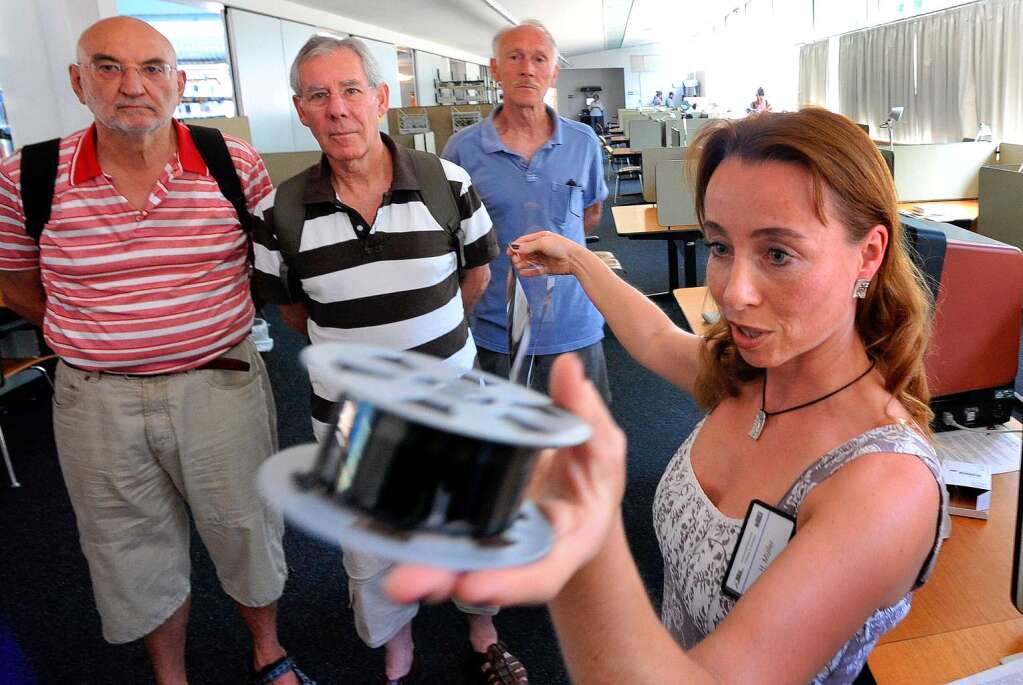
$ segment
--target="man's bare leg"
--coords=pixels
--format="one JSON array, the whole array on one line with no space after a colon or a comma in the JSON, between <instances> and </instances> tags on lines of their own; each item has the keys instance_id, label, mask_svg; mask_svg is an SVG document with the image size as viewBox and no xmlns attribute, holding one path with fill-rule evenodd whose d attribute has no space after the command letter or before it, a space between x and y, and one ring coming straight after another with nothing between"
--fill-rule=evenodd
<instances>
[{"instance_id":1,"label":"man's bare leg","mask_svg":"<svg viewBox=\"0 0 1023 685\"><path fill-rule=\"evenodd\" d=\"M277 601L263 607L248 607L235 602L240 614L252 634L254 646L253 667L256 671L284 656L285 651L278 641L276 621L277 613ZM275 681L275 685L300 685L294 672L289 671Z\"/></svg>"},{"instance_id":2,"label":"man's bare leg","mask_svg":"<svg viewBox=\"0 0 1023 685\"><path fill-rule=\"evenodd\" d=\"M185 662L185 638L190 606L190 596L182 604L164 623L143 638L154 672L157 685L187 685Z\"/></svg>"}]
</instances>

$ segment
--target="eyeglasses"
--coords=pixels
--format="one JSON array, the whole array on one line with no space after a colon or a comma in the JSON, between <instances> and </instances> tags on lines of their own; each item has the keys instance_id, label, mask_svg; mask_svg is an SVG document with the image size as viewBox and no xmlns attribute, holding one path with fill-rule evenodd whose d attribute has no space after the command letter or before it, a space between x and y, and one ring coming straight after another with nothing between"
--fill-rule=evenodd
<instances>
[{"instance_id":1,"label":"eyeglasses","mask_svg":"<svg viewBox=\"0 0 1023 685\"><path fill-rule=\"evenodd\" d=\"M113 61L95 61L89 64L76 63L79 67L91 69L96 78L106 81L116 81L122 78L127 70L132 69L136 70L143 79L152 82L162 82L168 80L171 74L176 71L174 66L166 63L158 62L153 62L140 65L126 65Z\"/></svg>"},{"instance_id":2,"label":"eyeglasses","mask_svg":"<svg viewBox=\"0 0 1023 685\"><path fill-rule=\"evenodd\" d=\"M301 99L305 106L310 109L325 109L331 101L334 91L327 89L318 89L311 89L304 94ZM367 90L361 87L355 86L345 86L337 94L348 104L357 104L365 101L368 95Z\"/></svg>"}]
</instances>

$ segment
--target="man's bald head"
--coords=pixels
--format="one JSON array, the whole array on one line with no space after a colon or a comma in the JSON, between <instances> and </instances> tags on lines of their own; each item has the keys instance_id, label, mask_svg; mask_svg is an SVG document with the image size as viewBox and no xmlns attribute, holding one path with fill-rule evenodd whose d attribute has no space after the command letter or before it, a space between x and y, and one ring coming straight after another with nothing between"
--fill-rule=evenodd
<instances>
[{"instance_id":1,"label":"man's bald head","mask_svg":"<svg viewBox=\"0 0 1023 685\"><path fill-rule=\"evenodd\" d=\"M84 31L77 45L77 62L69 66L69 75L72 87L81 102L92 111L98 124L107 129L124 134L146 136L169 126L175 109L185 88L186 74L177 70L174 50L167 38L149 24L131 17L119 16L100 20Z\"/></svg>"},{"instance_id":2,"label":"man's bald head","mask_svg":"<svg viewBox=\"0 0 1023 685\"><path fill-rule=\"evenodd\" d=\"M77 46L77 59L79 63L86 63L98 52L103 52L106 46L121 44L126 41L146 44L150 51L157 51L151 56L155 59L161 59L172 65L176 65L176 58L173 47L167 38L148 23L133 17L123 16L116 16L97 21L85 30L79 38Z\"/></svg>"}]
</instances>

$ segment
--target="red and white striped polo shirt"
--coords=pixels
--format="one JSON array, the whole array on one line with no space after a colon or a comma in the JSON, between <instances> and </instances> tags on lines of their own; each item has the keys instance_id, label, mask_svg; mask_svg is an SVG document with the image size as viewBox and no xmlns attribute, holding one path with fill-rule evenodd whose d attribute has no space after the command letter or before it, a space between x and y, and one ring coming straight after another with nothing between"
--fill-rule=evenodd
<instances>
[{"instance_id":1,"label":"red and white striped polo shirt","mask_svg":"<svg viewBox=\"0 0 1023 685\"><path fill-rule=\"evenodd\" d=\"M165 373L195 368L223 353L248 335L254 313L249 291L247 238L229 201L224 197L206 167L186 127L175 121L179 150L166 165L143 210L134 209L115 188L98 163L94 126L62 139L52 213L37 245L26 233L19 188L20 152L0 162L0 270L13 271L40 268L47 299L43 330L46 341L63 360L83 369L139 374ZM242 140L225 135L250 211L272 188L266 168L254 149Z\"/></svg>"}]
</instances>

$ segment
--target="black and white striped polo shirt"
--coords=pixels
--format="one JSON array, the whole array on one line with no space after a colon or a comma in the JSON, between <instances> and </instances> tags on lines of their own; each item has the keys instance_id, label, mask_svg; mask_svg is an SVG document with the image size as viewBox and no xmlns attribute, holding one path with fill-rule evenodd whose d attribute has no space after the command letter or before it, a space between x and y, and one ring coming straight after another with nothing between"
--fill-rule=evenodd
<instances>
[{"instance_id":1,"label":"black and white striped polo shirt","mask_svg":"<svg viewBox=\"0 0 1023 685\"><path fill-rule=\"evenodd\" d=\"M270 302L292 302L281 276L288 273L292 284L299 284L309 315L308 332L312 343L350 341L418 351L442 358L461 369L470 369L476 360L476 350L462 304L456 254L449 232L439 225L420 197L420 184L409 152L381 133L392 154L394 170L391 188L385 195L372 227L336 193L331 182L331 170L325 157L308 171L304 194L305 218L298 254L282 255L277 239L274 218L275 191L259 203L254 213L255 278ZM440 160L461 213L466 269L485 265L498 255L498 245L489 217L465 170L449 161ZM325 387L321 380L313 377L313 421L328 421L337 390Z\"/></svg>"}]
</instances>

